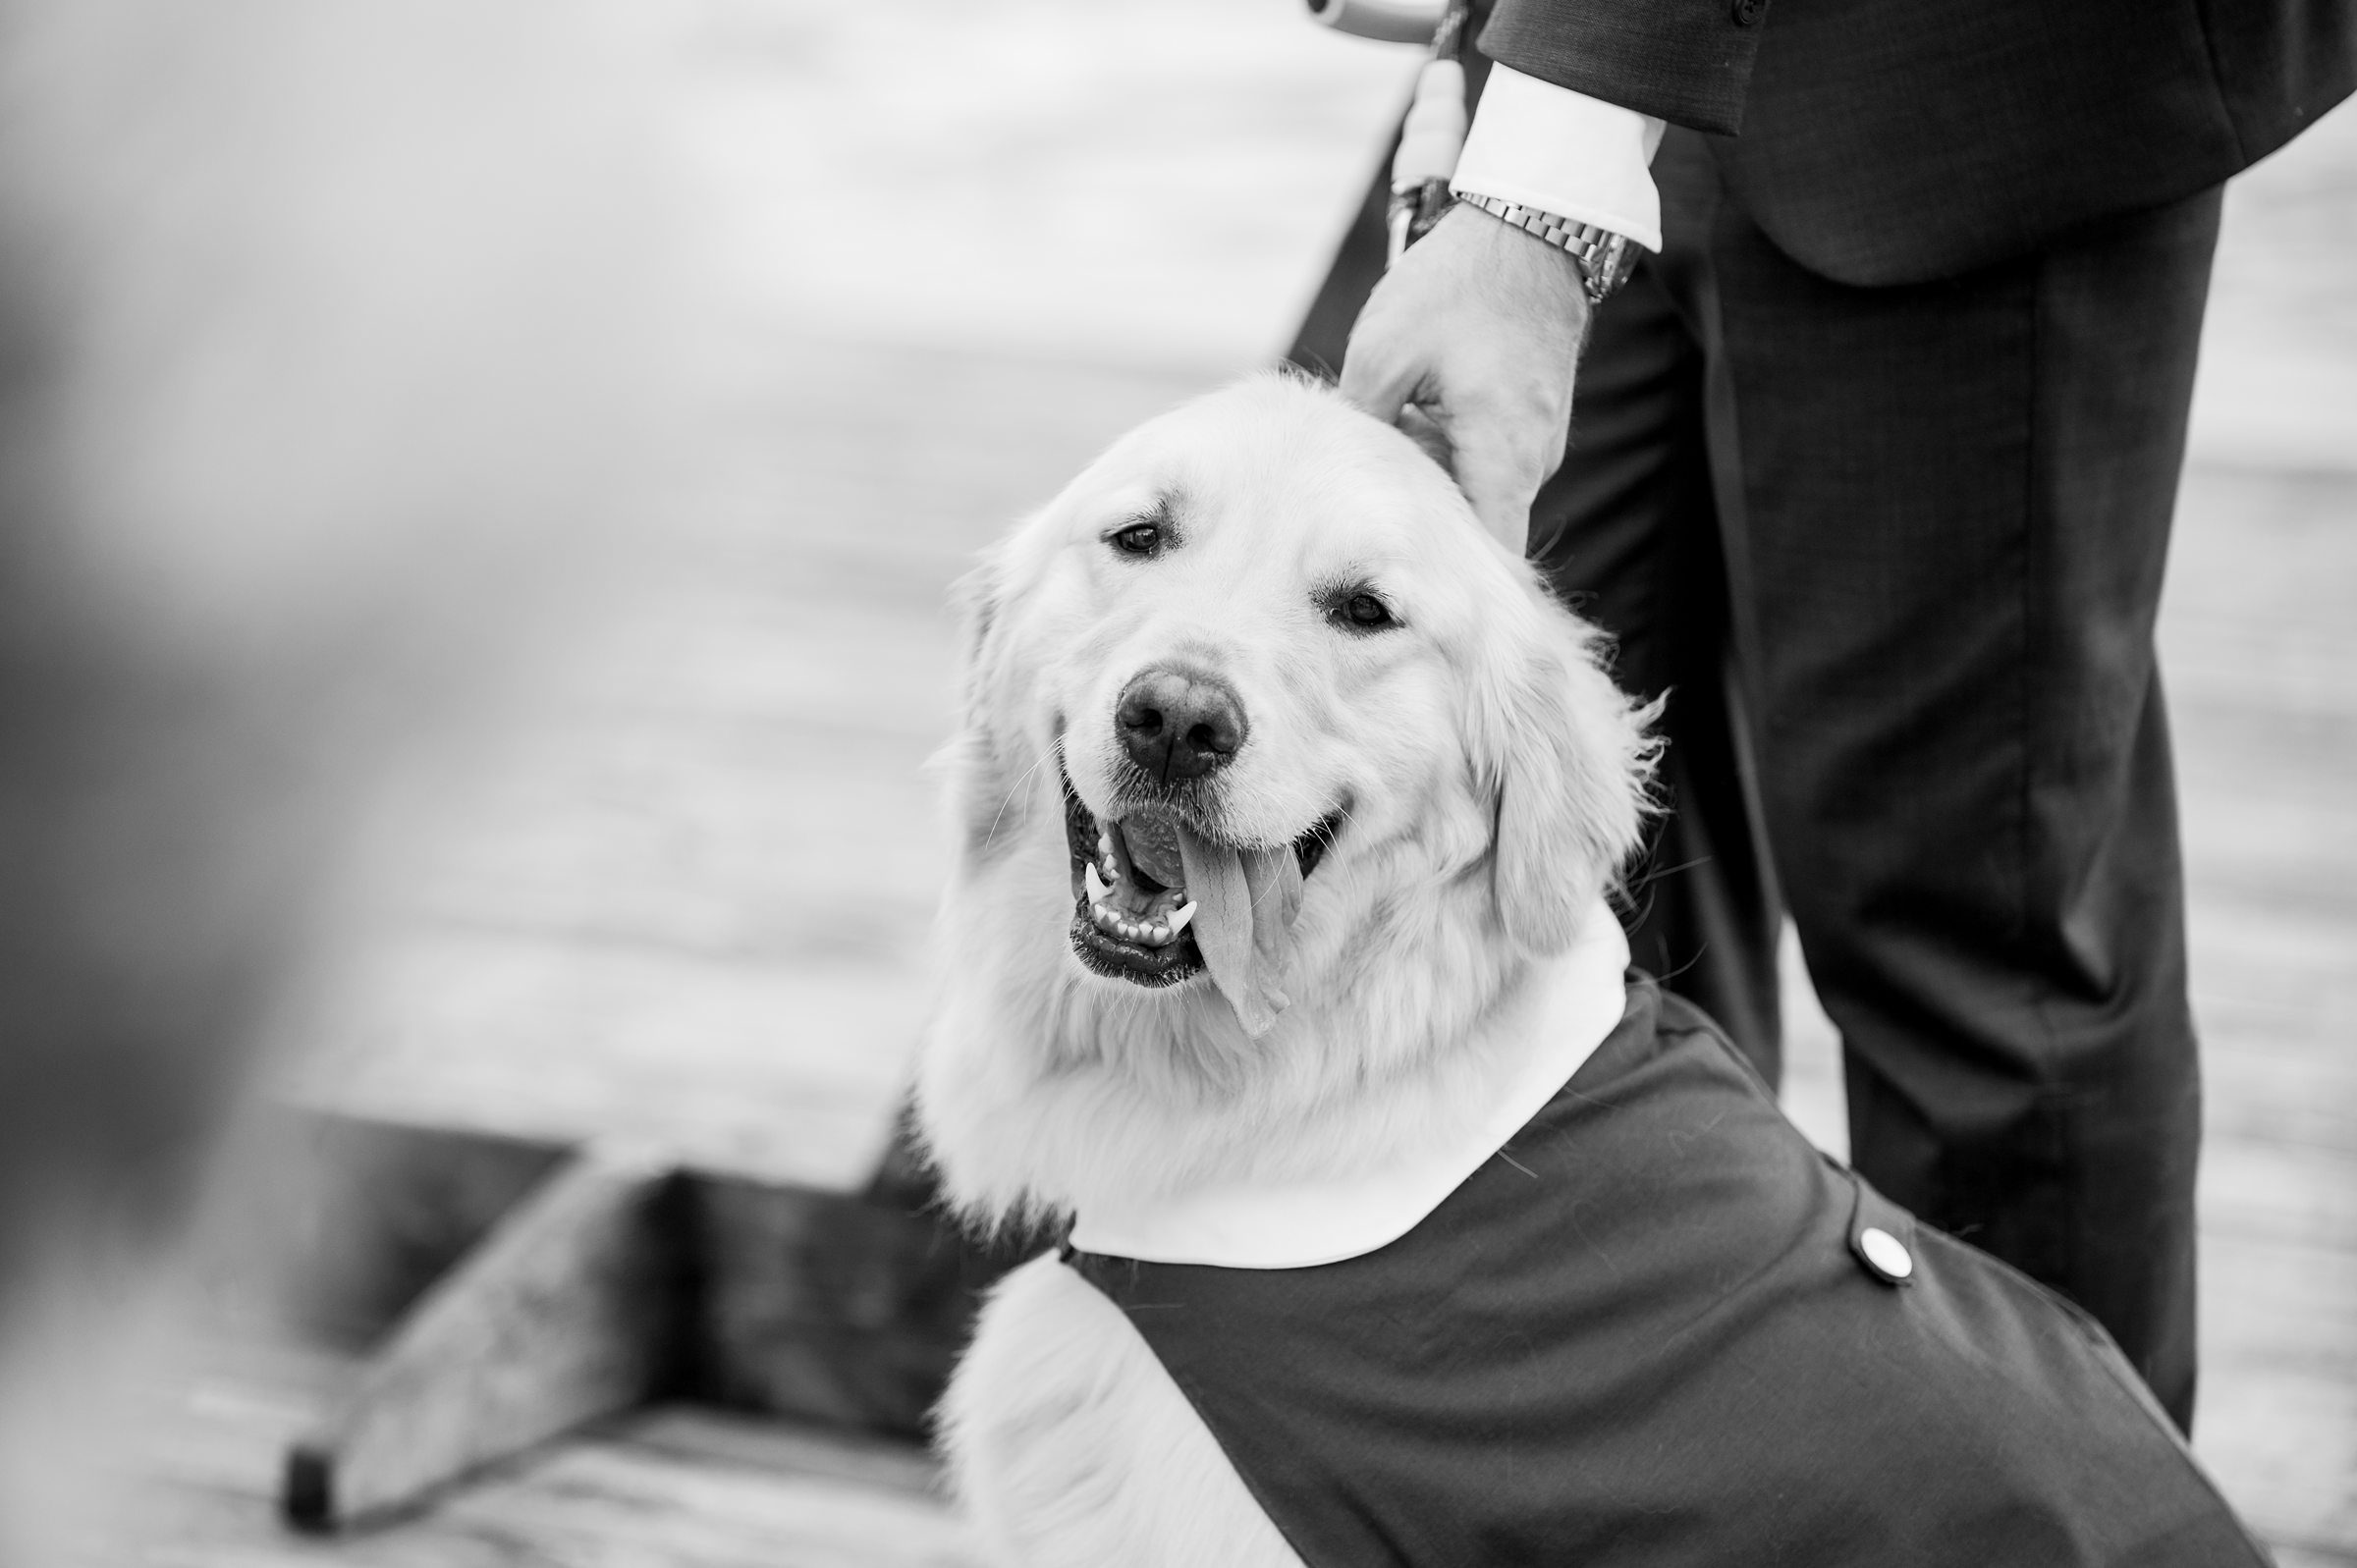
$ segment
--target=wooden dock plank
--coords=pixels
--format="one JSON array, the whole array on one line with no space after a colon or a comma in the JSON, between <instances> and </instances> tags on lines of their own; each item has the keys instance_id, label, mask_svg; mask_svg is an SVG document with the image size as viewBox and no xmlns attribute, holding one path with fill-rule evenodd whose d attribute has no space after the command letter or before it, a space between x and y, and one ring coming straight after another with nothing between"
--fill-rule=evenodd
<instances>
[{"instance_id":1,"label":"wooden dock plank","mask_svg":"<svg viewBox=\"0 0 2357 1568\"><path fill-rule=\"evenodd\" d=\"M291 1523L327 1531L409 1513L437 1491L594 1420L638 1407L675 1378L685 1336L681 1286L687 1270L677 1212L683 1188L668 1161L592 1145L554 1169L411 1309L319 1425L302 1434L287 1455L283 1502Z\"/></svg>"},{"instance_id":2,"label":"wooden dock plank","mask_svg":"<svg viewBox=\"0 0 2357 1568\"><path fill-rule=\"evenodd\" d=\"M207 1347L176 1386L157 1389L125 1490L62 1560L67 1568L973 1568L962 1527L941 1497L935 1465L914 1446L730 1416L698 1407L656 1407L508 1466L421 1517L385 1530L324 1539L291 1535L278 1526L268 1476L286 1440L314 1421L353 1368L337 1358L273 1347Z\"/></svg>"}]
</instances>

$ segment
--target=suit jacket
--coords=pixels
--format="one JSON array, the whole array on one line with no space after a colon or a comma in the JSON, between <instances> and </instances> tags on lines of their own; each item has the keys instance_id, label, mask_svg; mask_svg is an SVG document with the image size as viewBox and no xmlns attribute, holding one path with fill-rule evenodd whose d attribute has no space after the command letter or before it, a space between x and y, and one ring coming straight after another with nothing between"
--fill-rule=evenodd
<instances>
[{"instance_id":1,"label":"suit jacket","mask_svg":"<svg viewBox=\"0 0 2357 1568\"><path fill-rule=\"evenodd\" d=\"M1519 72L1710 134L1729 189L1763 230L1794 259L1839 282L1881 286L1949 276L2021 253L2083 221L2165 204L2219 184L2282 144L2357 86L2357 5L2350 0L1499 0L1478 47Z\"/></svg>"},{"instance_id":2,"label":"suit jacket","mask_svg":"<svg viewBox=\"0 0 2357 1568\"><path fill-rule=\"evenodd\" d=\"M2256 1568L2266 1562L2103 1330L2074 1307L1986 1255L1926 1228L1805 1143L1738 1054L1698 1011L1639 977L1619 1025L1522 1132L1404 1237L1369 1254L1322 1267L1269 1271L1144 1263L1078 1253L1067 1260L1126 1312L1309 1568L1789 1564L1820 1568Z\"/></svg>"}]
</instances>

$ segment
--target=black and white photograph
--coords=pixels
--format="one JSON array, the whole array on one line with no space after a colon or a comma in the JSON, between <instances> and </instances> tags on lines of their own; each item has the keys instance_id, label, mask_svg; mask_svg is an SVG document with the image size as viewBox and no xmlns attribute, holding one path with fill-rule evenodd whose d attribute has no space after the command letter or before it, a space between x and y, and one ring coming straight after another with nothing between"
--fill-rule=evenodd
<instances>
[{"instance_id":1,"label":"black and white photograph","mask_svg":"<svg viewBox=\"0 0 2357 1568\"><path fill-rule=\"evenodd\" d=\"M2357 0L0 0L0 1568L2357 1568Z\"/></svg>"}]
</instances>

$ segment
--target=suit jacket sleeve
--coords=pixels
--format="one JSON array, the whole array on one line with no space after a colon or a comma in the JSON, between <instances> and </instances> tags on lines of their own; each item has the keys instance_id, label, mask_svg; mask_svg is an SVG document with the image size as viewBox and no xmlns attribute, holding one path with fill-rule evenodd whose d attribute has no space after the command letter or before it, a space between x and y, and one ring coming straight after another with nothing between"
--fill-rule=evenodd
<instances>
[{"instance_id":1,"label":"suit jacket sleeve","mask_svg":"<svg viewBox=\"0 0 2357 1568\"><path fill-rule=\"evenodd\" d=\"M1733 135L1738 130L1767 0L1500 0L1477 43L1483 54L1522 74L1675 124Z\"/></svg>"}]
</instances>

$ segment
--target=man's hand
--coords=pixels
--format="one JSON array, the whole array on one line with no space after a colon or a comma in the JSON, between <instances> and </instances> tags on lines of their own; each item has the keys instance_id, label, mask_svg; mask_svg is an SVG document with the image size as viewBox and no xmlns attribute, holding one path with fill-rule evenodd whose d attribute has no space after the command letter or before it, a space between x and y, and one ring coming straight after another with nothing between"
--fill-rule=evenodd
<instances>
[{"instance_id":1,"label":"man's hand","mask_svg":"<svg viewBox=\"0 0 2357 1568\"><path fill-rule=\"evenodd\" d=\"M1531 501L1563 458L1578 354L1590 307L1578 264L1570 254L1473 208L1453 208L1395 264L1374 290L1350 337L1339 385L1346 398L1388 423L1401 424L1403 406L1431 421L1447 443L1451 470L1485 525L1518 556L1526 550Z\"/></svg>"}]
</instances>

